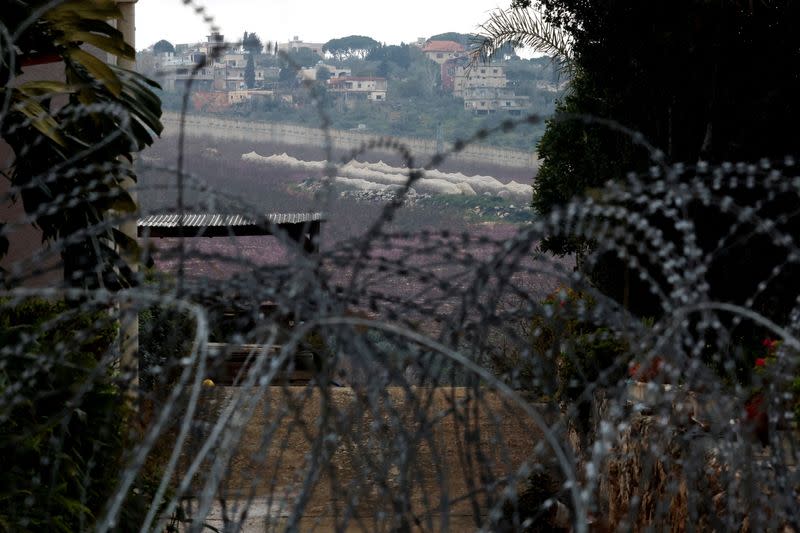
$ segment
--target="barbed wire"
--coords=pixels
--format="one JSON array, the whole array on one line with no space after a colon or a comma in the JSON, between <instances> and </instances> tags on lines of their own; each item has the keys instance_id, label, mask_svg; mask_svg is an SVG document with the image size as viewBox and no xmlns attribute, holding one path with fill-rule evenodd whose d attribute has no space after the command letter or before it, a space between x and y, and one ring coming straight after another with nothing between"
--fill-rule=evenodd
<instances>
[{"instance_id":1,"label":"barbed wire","mask_svg":"<svg viewBox=\"0 0 800 533\"><path fill-rule=\"evenodd\" d=\"M61 281L61 258L75 243L92 243L147 214L233 213L256 219L265 215L258 198L244 196L220 178L199 173L188 155L195 136L181 127L171 163L136 162L138 198L176 198L170 209L141 202L137 213L111 211L102 220L40 246L23 246L30 225L91 199L115 199L122 162L79 164L85 155L132 133L125 111L115 106L85 106L74 113L118 115L124 129L31 181L8 186L0 197L8 205L33 188L54 186L81 176L101 176L25 211L8 211L0 232L10 242L0 303L0 446L19 461L4 474L0 521L7 530L48 530L63 521L85 530L220 530L509 531L687 529L766 530L797 527L797 427L798 307L796 294L781 295L794 303L783 320L768 307L800 261L792 229L800 187L795 160L672 164L640 134L616 123L582 115L558 115L554 120L576 120L613 129L650 153L653 168L619 177L605 186L499 234L486 227L410 227L397 223L403 211L422 218L424 207L405 205L404 198L426 175L469 146L541 120L537 114L510 119L457 141L445 152L419 156L391 137L376 138L338 158L324 105L318 101L325 156L318 189L303 198L307 212L324 212L329 224L361 216L347 236L309 251L287 228L264 224L279 245L260 239L250 253L235 232L205 241L188 225L182 238L140 237L138 255L141 265L154 258L157 268L134 271L131 286L79 289ZM340 167L376 152L396 154L408 179L391 199L362 215L334 187ZM731 249L767 241L777 259L740 299L720 300L714 278ZM600 292L590 273L611 259L657 303L656 315L643 319L622 302ZM580 259L542 254L539 243L552 235L593 243ZM139 316L137 359L125 366L130 344L121 325L127 315ZM15 65L14 38L20 30L2 27L2 61ZM711 219L731 221L710 247L702 223ZM278 245L288 250L281 262L264 260ZM191 271L197 265L216 268L223 275L214 277ZM120 254L109 266L119 271L131 266ZM0 118L2 128L14 106L6 99ZM188 111L190 81L183 99L183 117ZM91 264L77 275L100 275ZM198 9L214 33L213 18Z\"/></svg>"}]
</instances>

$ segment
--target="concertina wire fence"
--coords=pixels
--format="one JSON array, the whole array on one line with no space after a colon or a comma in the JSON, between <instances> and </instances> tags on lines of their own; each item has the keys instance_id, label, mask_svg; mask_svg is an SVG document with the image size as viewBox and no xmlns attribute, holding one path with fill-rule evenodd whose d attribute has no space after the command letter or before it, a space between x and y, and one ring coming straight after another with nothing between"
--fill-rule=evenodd
<instances>
[{"instance_id":1,"label":"concertina wire fence","mask_svg":"<svg viewBox=\"0 0 800 533\"><path fill-rule=\"evenodd\" d=\"M134 288L83 290L31 283L35 276L48 274L47 254L58 254L71 238L49 243L6 270L3 316L24 317L24 305L45 309L27 333L1 348L0 414L5 447L21 445L47 428L49 439L35 444L41 475L28 480L36 489L9 487L30 494L4 510L4 530L36 529L53 517L60 491L49 484L75 468L83 482L84 527L100 530L216 530L515 531L663 529L770 530L798 526L794 379L799 345L796 308L787 324L775 324L756 303L800 263L797 246L784 224L791 213L765 216L777 198L797 206L800 181L794 159L713 165L668 164L656 149L645 146L654 158L650 172L625 177L517 228L512 237L501 240L452 228L399 234L389 228L406 192L425 171L409 171L406 187L357 238L309 254L279 230L276 237L290 250L288 265L265 265L242 255L221 257L181 242L158 257L177 266L176 275L143 274ZM780 259L743 302L717 301L707 279L719 255L744 239L768 239ZM643 320L597 290L585 273L610 254L659 301L659 317ZM523 117L471 137L421 163L391 138L376 139L326 167L323 185L309 210L324 213L336 198L329 184L339 165L378 148L394 150L409 168L434 169L466 145L540 119ZM202 205L176 205L173 212L233 212L258 217L259 207L211 188L176 164L139 164L173 175L176 187L203 192ZM101 335L124 337L132 317L140 319L137 372L120 363L127 347L108 341L97 352L96 363L81 368L65 354ZM753 384L736 380L736 368L749 361L738 344L740 332L761 332L770 339ZM593 242L579 264L539 252L539 242L551 235ZM703 206L705 217L734 221L712 250L702 247L688 206ZM75 422L108 427L118 438L101 431L82 465L68 462ZM236 273L222 280L189 276L188 260L236 264ZM75 239L135 221L134 215L115 215ZM104 493L93 482L109 461L117 466ZM36 405L26 422L10 427L20 406ZM5 221L4 231L31 224L32 215ZM73 199L64 196L41 210L59 210ZM90 514L88 504L99 494L105 501ZM119 390L133 395L125 412ZM52 397L61 399L48 411L41 407ZM57 181L72 168L42 178ZM19 191L12 189L3 196L7 204ZM31 298L64 304L31 304ZM550 294L530 280L544 280ZM756 385L760 406L752 407Z\"/></svg>"}]
</instances>

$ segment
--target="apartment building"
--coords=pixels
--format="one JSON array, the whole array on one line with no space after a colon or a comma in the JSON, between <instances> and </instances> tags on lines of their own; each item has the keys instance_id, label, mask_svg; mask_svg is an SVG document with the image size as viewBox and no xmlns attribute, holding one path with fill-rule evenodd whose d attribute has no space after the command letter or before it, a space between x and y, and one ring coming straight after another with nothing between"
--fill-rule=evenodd
<instances>
[{"instance_id":1,"label":"apartment building","mask_svg":"<svg viewBox=\"0 0 800 533\"><path fill-rule=\"evenodd\" d=\"M303 48L307 48L316 54L322 56L325 54L322 50L324 43L314 43L301 41L298 36L294 36L293 39L285 43L279 43L277 47L279 51L290 52L295 52Z\"/></svg>"},{"instance_id":2,"label":"apartment building","mask_svg":"<svg viewBox=\"0 0 800 533\"><path fill-rule=\"evenodd\" d=\"M516 95L513 90L505 88L495 87L472 87L463 90L464 106L465 110L472 111L478 114L490 114L498 112L504 112L514 115L520 115L524 109L528 107L529 101L529 97Z\"/></svg>"},{"instance_id":3,"label":"apartment building","mask_svg":"<svg viewBox=\"0 0 800 533\"><path fill-rule=\"evenodd\" d=\"M339 78L351 76L351 69L338 67L320 62L316 65L311 67L305 67L300 69L297 76L302 81L313 81L317 79L317 74L319 69L322 68L327 70L331 78Z\"/></svg>"},{"instance_id":4,"label":"apartment building","mask_svg":"<svg viewBox=\"0 0 800 533\"><path fill-rule=\"evenodd\" d=\"M452 91L455 97L463 97L466 91L470 89L487 87L490 88L504 88L508 85L504 67L496 64L475 64L473 65L461 65L455 66L453 76L453 84Z\"/></svg>"},{"instance_id":5,"label":"apartment building","mask_svg":"<svg viewBox=\"0 0 800 533\"><path fill-rule=\"evenodd\" d=\"M368 77L358 77L345 76L328 79L328 85L329 91L335 98L341 98L347 103L354 103L358 101L366 101L381 102L386 100L387 96L388 83L386 78Z\"/></svg>"}]
</instances>

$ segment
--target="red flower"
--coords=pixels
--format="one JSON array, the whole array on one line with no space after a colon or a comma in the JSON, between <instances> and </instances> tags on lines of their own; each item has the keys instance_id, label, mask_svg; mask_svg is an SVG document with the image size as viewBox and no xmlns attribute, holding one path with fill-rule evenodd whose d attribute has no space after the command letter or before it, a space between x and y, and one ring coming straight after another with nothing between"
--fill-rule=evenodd
<instances>
[{"instance_id":1,"label":"red flower","mask_svg":"<svg viewBox=\"0 0 800 533\"><path fill-rule=\"evenodd\" d=\"M755 361L755 366L758 367L764 367L766 364L766 359L764 358L757 358Z\"/></svg>"},{"instance_id":2,"label":"red flower","mask_svg":"<svg viewBox=\"0 0 800 533\"><path fill-rule=\"evenodd\" d=\"M778 341L773 339L768 338L764 338L762 342L762 345L767 348L771 350L772 349L778 344Z\"/></svg>"},{"instance_id":3,"label":"red flower","mask_svg":"<svg viewBox=\"0 0 800 533\"><path fill-rule=\"evenodd\" d=\"M634 379L641 382L648 382L654 380L659 376L663 362L663 359L659 356L655 356L645 367L641 367L639 363L634 363L630 366L628 371L630 376ZM668 383L668 376L662 376L665 383Z\"/></svg>"},{"instance_id":4,"label":"red flower","mask_svg":"<svg viewBox=\"0 0 800 533\"><path fill-rule=\"evenodd\" d=\"M751 398L745 405L746 414L748 419L753 420L764 414L766 410L766 406L764 404L764 398L762 394L758 393Z\"/></svg>"},{"instance_id":5,"label":"red flower","mask_svg":"<svg viewBox=\"0 0 800 533\"><path fill-rule=\"evenodd\" d=\"M757 393L749 399L745 405L746 424L763 446L769 444L769 421L767 411L767 407L763 393Z\"/></svg>"}]
</instances>

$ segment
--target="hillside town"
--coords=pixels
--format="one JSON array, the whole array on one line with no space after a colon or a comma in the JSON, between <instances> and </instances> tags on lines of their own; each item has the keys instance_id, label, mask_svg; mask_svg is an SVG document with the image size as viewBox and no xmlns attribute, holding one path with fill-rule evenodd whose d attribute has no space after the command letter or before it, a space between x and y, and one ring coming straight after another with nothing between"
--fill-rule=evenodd
<instances>
[{"instance_id":1,"label":"hillside town","mask_svg":"<svg viewBox=\"0 0 800 533\"><path fill-rule=\"evenodd\" d=\"M264 46L258 36L246 33L238 42L227 42L221 34L208 35L203 42L173 44L163 40L139 53L138 66L140 71L155 78L166 92L181 93L191 86L193 107L198 111L221 112L247 102L272 106L302 107L308 103L309 87L321 86L334 107L343 110L352 109L363 102L373 105L384 105L403 97L424 96L427 90L462 100L464 111L476 115L502 114L520 115L531 107L530 88L555 94L564 82L547 75L524 88L518 80L510 80L507 71L512 61L522 62L512 51L487 63L475 60L466 35L453 33L430 39L420 38L412 44L383 45L368 37L352 36L321 43L305 42L297 36L287 42ZM208 60L214 47L224 43L224 51L212 61Z\"/></svg>"}]
</instances>

